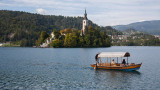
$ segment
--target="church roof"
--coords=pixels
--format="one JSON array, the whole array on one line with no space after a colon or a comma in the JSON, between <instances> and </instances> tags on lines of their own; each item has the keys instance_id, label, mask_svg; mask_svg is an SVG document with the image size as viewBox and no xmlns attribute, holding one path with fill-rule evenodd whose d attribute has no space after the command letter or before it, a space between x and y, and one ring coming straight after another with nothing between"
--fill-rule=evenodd
<instances>
[{"instance_id":1,"label":"church roof","mask_svg":"<svg viewBox=\"0 0 160 90\"><path fill-rule=\"evenodd\" d=\"M86 9L85 10L84 19L87 20L87 16Z\"/></svg>"}]
</instances>

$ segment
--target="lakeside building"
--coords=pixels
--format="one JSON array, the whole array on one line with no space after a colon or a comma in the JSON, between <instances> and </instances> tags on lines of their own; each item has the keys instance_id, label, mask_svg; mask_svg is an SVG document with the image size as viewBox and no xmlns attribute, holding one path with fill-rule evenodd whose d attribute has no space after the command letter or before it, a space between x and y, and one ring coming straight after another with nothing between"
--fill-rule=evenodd
<instances>
[{"instance_id":1,"label":"lakeside building","mask_svg":"<svg viewBox=\"0 0 160 90\"><path fill-rule=\"evenodd\" d=\"M109 35L107 36L111 37L112 41L114 39L124 40L128 39L126 38L130 36L126 35Z\"/></svg>"},{"instance_id":2,"label":"lakeside building","mask_svg":"<svg viewBox=\"0 0 160 90\"><path fill-rule=\"evenodd\" d=\"M153 36L160 39L160 35L155 35Z\"/></svg>"},{"instance_id":3,"label":"lakeside building","mask_svg":"<svg viewBox=\"0 0 160 90\"><path fill-rule=\"evenodd\" d=\"M1 47L5 45L9 45L11 43L9 42L5 43L0 43L0 47Z\"/></svg>"}]
</instances>

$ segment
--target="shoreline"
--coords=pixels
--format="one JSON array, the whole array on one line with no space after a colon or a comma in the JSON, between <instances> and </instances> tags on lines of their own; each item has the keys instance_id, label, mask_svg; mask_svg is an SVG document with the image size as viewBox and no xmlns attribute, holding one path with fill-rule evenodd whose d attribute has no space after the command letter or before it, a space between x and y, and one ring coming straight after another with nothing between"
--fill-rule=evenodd
<instances>
[{"instance_id":1,"label":"shoreline","mask_svg":"<svg viewBox=\"0 0 160 90\"><path fill-rule=\"evenodd\" d=\"M160 46L111 46L109 47L58 47L59 48L104 48L117 47L160 47ZM55 48L53 47L27 47L13 46L0 46L0 48L8 48L6 47L15 48ZM56 48L57 48L57 47L56 47Z\"/></svg>"}]
</instances>

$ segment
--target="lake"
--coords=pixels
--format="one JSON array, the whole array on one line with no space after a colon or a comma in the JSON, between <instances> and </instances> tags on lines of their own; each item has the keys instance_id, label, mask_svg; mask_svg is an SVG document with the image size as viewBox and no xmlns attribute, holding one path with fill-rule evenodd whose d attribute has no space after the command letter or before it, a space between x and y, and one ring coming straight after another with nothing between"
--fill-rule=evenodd
<instances>
[{"instance_id":1,"label":"lake","mask_svg":"<svg viewBox=\"0 0 160 90\"><path fill-rule=\"evenodd\" d=\"M18 89L22 90L26 89L29 90L33 89L40 90L47 90L60 89L64 90L73 89L88 89L95 90L104 89L133 90L141 89L146 90L160 90L160 47L150 47L144 46L138 47L132 46L134 47L122 46L114 46L109 48L32 48L10 47L0 47L0 89ZM131 56L129 59L129 62L142 63L141 68L137 71L128 72L124 71L104 70L95 70L89 65L95 63L95 55L99 52L130 52Z\"/></svg>"}]
</instances>

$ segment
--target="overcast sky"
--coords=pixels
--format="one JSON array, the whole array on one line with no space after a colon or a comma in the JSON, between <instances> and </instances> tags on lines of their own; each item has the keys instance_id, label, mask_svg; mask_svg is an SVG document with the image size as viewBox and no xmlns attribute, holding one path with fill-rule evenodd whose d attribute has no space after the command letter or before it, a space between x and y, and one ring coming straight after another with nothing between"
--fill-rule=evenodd
<instances>
[{"instance_id":1,"label":"overcast sky","mask_svg":"<svg viewBox=\"0 0 160 90\"><path fill-rule=\"evenodd\" d=\"M102 26L122 25L123 25L135 22L145 21L152 20L160 20L160 0L0 0L0 10L7 10L24 11L33 13L37 13L47 15L54 15L73 16L83 16L85 7L87 9L88 19L89 19L95 23Z\"/></svg>"}]
</instances>

